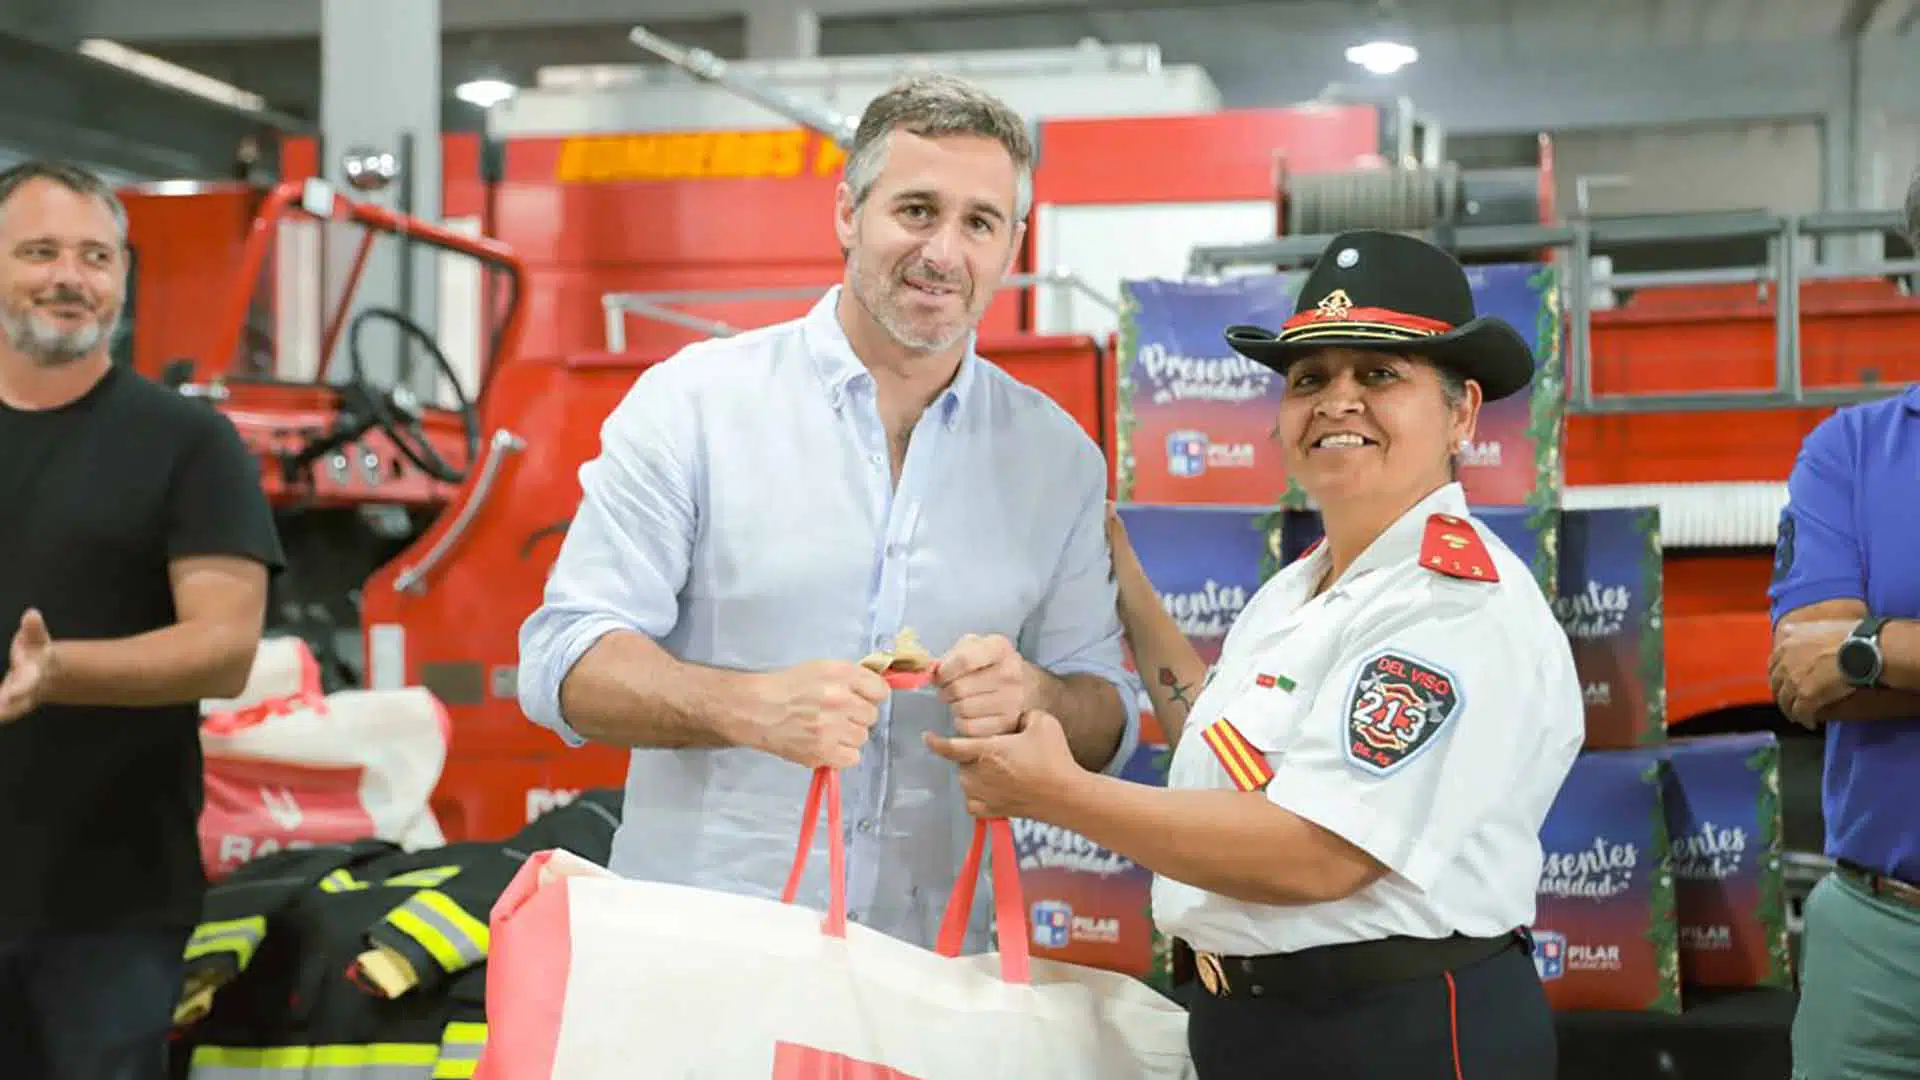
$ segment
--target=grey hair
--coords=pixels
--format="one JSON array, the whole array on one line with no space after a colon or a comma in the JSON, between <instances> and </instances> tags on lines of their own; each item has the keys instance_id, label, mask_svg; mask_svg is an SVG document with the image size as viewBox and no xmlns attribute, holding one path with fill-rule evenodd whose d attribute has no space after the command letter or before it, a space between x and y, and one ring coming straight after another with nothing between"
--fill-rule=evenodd
<instances>
[{"instance_id":1,"label":"grey hair","mask_svg":"<svg viewBox=\"0 0 1920 1080\"><path fill-rule=\"evenodd\" d=\"M899 129L924 138L970 135L994 139L1006 149L1016 169L1016 192L1013 221L1025 221L1033 201L1033 142L1023 119L999 98L955 76L936 73L909 77L895 84L871 101L862 114L844 169L844 179L852 193L856 209L864 204L885 165L889 133Z\"/></svg>"},{"instance_id":2,"label":"grey hair","mask_svg":"<svg viewBox=\"0 0 1920 1080\"><path fill-rule=\"evenodd\" d=\"M1444 400L1450 408L1457 408L1465 402L1467 394L1466 378L1452 369L1435 365L1440 382ZM1461 447L1455 446L1449 454L1449 470L1451 479L1457 481L1460 476Z\"/></svg>"},{"instance_id":3,"label":"grey hair","mask_svg":"<svg viewBox=\"0 0 1920 1080\"><path fill-rule=\"evenodd\" d=\"M76 194L93 198L105 205L115 221L122 243L126 242L129 230L128 216L124 205L110 185L96 174L79 165L60 161L34 160L19 164L0 172L0 214L19 189L34 180L46 180L57 184Z\"/></svg>"}]
</instances>

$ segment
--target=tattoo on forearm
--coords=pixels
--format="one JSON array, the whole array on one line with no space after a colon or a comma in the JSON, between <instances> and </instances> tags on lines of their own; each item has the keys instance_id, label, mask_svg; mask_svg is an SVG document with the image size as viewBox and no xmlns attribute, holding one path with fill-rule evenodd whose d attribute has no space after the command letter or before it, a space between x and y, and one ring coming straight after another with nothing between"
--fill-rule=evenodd
<instances>
[{"instance_id":1,"label":"tattoo on forearm","mask_svg":"<svg viewBox=\"0 0 1920 1080\"><path fill-rule=\"evenodd\" d=\"M1170 705L1175 704L1181 706L1183 711L1190 710L1192 703L1188 696L1191 688L1179 681L1176 675L1170 668L1161 667L1158 673L1159 684L1168 690Z\"/></svg>"}]
</instances>

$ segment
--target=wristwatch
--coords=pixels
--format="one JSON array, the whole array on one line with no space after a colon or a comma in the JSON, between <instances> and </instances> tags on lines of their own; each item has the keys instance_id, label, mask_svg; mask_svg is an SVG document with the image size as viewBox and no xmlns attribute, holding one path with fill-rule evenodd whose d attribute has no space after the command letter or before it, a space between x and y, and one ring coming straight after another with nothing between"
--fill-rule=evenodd
<instances>
[{"instance_id":1,"label":"wristwatch","mask_svg":"<svg viewBox=\"0 0 1920 1080\"><path fill-rule=\"evenodd\" d=\"M1841 644L1837 652L1837 663L1844 678L1856 688L1870 688L1876 686L1883 672L1883 656L1879 640L1880 631L1888 619L1882 616L1869 616L1861 621Z\"/></svg>"}]
</instances>

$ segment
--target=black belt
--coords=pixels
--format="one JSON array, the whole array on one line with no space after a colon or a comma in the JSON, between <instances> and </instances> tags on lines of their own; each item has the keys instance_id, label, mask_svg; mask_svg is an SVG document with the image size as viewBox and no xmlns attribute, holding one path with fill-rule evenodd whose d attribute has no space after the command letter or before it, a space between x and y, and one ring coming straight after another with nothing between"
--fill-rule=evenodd
<instances>
[{"instance_id":1,"label":"black belt","mask_svg":"<svg viewBox=\"0 0 1920 1080\"><path fill-rule=\"evenodd\" d=\"M1316 947L1290 953L1249 956L1228 956L1194 951L1183 940L1174 942L1173 974L1176 985L1196 978L1212 996L1289 996L1304 993L1323 997L1436 975L1475 964L1516 946L1532 950L1532 937L1524 929L1490 938L1457 935L1436 939L1400 937Z\"/></svg>"}]
</instances>

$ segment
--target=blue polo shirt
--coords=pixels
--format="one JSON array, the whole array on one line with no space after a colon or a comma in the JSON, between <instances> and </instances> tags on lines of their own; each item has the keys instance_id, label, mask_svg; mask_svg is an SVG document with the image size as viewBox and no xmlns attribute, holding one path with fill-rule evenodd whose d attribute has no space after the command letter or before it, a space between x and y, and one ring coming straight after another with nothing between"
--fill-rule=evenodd
<instances>
[{"instance_id":1,"label":"blue polo shirt","mask_svg":"<svg viewBox=\"0 0 1920 1080\"><path fill-rule=\"evenodd\" d=\"M1839 409L1807 435L1788 482L1789 501L1780 521L1770 602L1773 621L1806 605L1838 599L1860 599L1874 615L1920 619L1920 468L1920 383L1895 398ZM1913 719L1834 723L1826 726L1823 799L1826 853L1909 882L1920 883L1920 804L1913 795L1920 776L1920 710Z\"/></svg>"}]
</instances>

